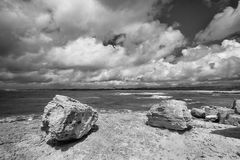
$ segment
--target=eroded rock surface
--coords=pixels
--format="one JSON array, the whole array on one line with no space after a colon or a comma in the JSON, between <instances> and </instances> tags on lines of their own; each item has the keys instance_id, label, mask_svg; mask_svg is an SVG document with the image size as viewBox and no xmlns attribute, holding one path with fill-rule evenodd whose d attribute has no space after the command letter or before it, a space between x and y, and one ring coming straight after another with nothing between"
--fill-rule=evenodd
<instances>
[{"instance_id":1,"label":"eroded rock surface","mask_svg":"<svg viewBox=\"0 0 240 160\"><path fill-rule=\"evenodd\" d=\"M239 128L240 124L240 115L236 114L230 114L227 119L226 118L225 124L230 124L231 125L238 126Z\"/></svg>"},{"instance_id":2,"label":"eroded rock surface","mask_svg":"<svg viewBox=\"0 0 240 160\"><path fill-rule=\"evenodd\" d=\"M233 107L232 107L235 111L236 114L240 114L240 100L238 99L239 100L234 100L233 105Z\"/></svg>"},{"instance_id":3,"label":"eroded rock surface","mask_svg":"<svg viewBox=\"0 0 240 160\"><path fill-rule=\"evenodd\" d=\"M147 114L148 119L147 124L156 127L165 128L175 130L184 130L190 127L191 118L192 118L190 113L187 107L186 102L182 101L174 100L166 100L164 101L163 101L158 104L153 105Z\"/></svg>"},{"instance_id":4,"label":"eroded rock surface","mask_svg":"<svg viewBox=\"0 0 240 160\"><path fill-rule=\"evenodd\" d=\"M42 116L42 125L41 129L46 132L46 141L56 140L59 141L64 141L74 139L78 139L87 134L98 119L98 114L93 108L74 99L66 96L56 95L51 102L50 101L46 107L45 106L44 112Z\"/></svg>"},{"instance_id":5,"label":"eroded rock surface","mask_svg":"<svg viewBox=\"0 0 240 160\"><path fill-rule=\"evenodd\" d=\"M205 111L203 109L193 108L192 108L191 112L192 116L193 116L197 118L205 118Z\"/></svg>"},{"instance_id":6,"label":"eroded rock surface","mask_svg":"<svg viewBox=\"0 0 240 160\"><path fill-rule=\"evenodd\" d=\"M205 116L211 116L216 115L217 117L218 113L218 107L216 106L203 106L205 107L201 107L205 110Z\"/></svg>"},{"instance_id":7,"label":"eroded rock surface","mask_svg":"<svg viewBox=\"0 0 240 160\"><path fill-rule=\"evenodd\" d=\"M218 110L218 115L219 123L224 124L226 124L226 120L228 119L229 115L234 113L234 110L229 108L223 107L219 107Z\"/></svg>"}]
</instances>

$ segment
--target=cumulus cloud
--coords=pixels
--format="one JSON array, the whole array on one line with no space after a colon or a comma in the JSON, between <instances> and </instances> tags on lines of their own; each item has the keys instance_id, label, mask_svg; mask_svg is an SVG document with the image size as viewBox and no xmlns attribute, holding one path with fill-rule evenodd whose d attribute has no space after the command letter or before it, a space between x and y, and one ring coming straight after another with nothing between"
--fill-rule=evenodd
<instances>
[{"instance_id":1,"label":"cumulus cloud","mask_svg":"<svg viewBox=\"0 0 240 160\"><path fill-rule=\"evenodd\" d=\"M103 40L115 34L121 33L124 29L126 27L151 20L151 15L147 13L151 10L153 3L157 0L151 0L147 1L143 0L133 1L129 0L119 1L95 0L71 0L67 1L61 0L43 0L45 1L37 0L33 1L15 0L4 0L0 2L0 29L1 33L0 37L1 45L0 43L1 56L10 54L19 55L26 52L38 52L39 49L44 48L48 49L56 45L60 46L76 39L81 36L88 36L95 37L98 39Z\"/></svg>"},{"instance_id":2,"label":"cumulus cloud","mask_svg":"<svg viewBox=\"0 0 240 160\"><path fill-rule=\"evenodd\" d=\"M235 41L224 40L221 46L214 46L210 47L202 46L198 46L195 48L191 48L183 50L183 56L176 64L172 64L167 62L162 59L158 61L153 62L142 65L138 67L127 68L123 69L118 73L124 77L128 80L143 81L147 82L170 81L175 80L180 81L182 80L197 81L218 80L236 78L240 76L240 58L239 54L240 48L240 44ZM106 76L106 73L103 73L102 76Z\"/></svg>"},{"instance_id":3,"label":"cumulus cloud","mask_svg":"<svg viewBox=\"0 0 240 160\"><path fill-rule=\"evenodd\" d=\"M204 42L223 39L229 35L240 31L240 27L239 29L240 23L240 3L239 3L237 8L235 9L231 7L227 7L224 11L215 15L213 19L210 23L206 28L198 33L195 38L198 42Z\"/></svg>"},{"instance_id":4,"label":"cumulus cloud","mask_svg":"<svg viewBox=\"0 0 240 160\"><path fill-rule=\"evenodd\" d=\"M136 53L128 54L128 47L120 47L104 46L95 39L86 39L78 39L78 40L68 44L64 47L59 47L51 50L47 53L42 53L42 59L38 64L30 63L42 68L41 72L39 71L26 71L20 78L18 71L14 74L11 72L2 72L2 81L10 82L10 80L17 82L23 82L23 78L24 77L32 81L36 79L30 78L31 74L43 83L50 85L60 84L63 86L71 86L94 85L131 85L149 84L156 85L156 83L167 82L177 82L187 81L192 83L213 80L224 80L235 78L239 78L240 74L240 58L239 54L240 48L240 43L233 40L224 40L221 45L206 46L200 45L196 47L184 49L182 53L183 56L178 59L177 63L170 63L164 60L165 54L164 54L156 60L155 55L152 55L152 59L141 64L133 63L137 58L137 53L140 48L136 47ZM30 59L26 56L21 59L32 60L40 59L34 53ZM81 47L85 47L83 52L81 52ZM119 58L115 59L113 55L115 55ZM57 50L61 50L61 52L55 51ZM91 53L85 55L83 53ZM101 57L100 55L104 55L105 57ZM101 51L106 53L102 54ZM163 32L166 34L166 30ZM59 60L55 60L56 57ZM58 65L55 64L57 61Z\"/></svg>"},{"instance_id":5,"label":"cumulus cloud","mask_svg":"<svg viewBox=\"0 0 240 160\"><path fill-rule=\"evenodd\" d=\"M187 40L181 32L174 26L169 26L153 20L152 11L153 4L163 5L171 2L171 0L161 0L161 3L154 0L125 0L121 1L115 0L77 0L61 1L57 0L39 1L41 0L29 1L4 0L0 2L0 37L0 48L1 52L0 57L0 86L43 87L58 86L90 87L92 85L96 86L121 85L139 86L144 85L157 85L160 83L182 81L190 81L194 82L219 79L230 79L235 77L239 77L239 58L240 44L234 41L225 41L220 45L207 46L201 45L194 48L188 48L183 50L180 57L177 58L173 55L176 50L183 47L187 44ZM117 35L123 35L116 39L115 46L104 42L104 40L110 40Z\"/></svg>"},{"instance_id":6,"label":"cumulus cloud","mask_svg":"<svg viewBox=\"0 0 240 160\"><path fill-rule=\"evenodd\" d=\"M132 26L128 26L124 32L126 36L123 40L122 46L116 46L114 47L110 45L104 46L101 40L90 37L80 37L76 40L71 41L63 46L54 47L47 52L43 51L36 54L27 53L17 58L10 56L0 59L2 68L5 67L4 72L15 74L32 72L37 71L47 80L52 79L51 83L62 83L95 82L114 81L112 80L121 81L139 81L131 77L134 73L133 68L140 67L143 65L157 61L171 54L173 50L186 44L185 38L179 30L174 30L173 28L155 21L153 22L139 23ZM8 79L12 77L16 80L18 77L10 76Z\"/></svg>"}]
</instances>

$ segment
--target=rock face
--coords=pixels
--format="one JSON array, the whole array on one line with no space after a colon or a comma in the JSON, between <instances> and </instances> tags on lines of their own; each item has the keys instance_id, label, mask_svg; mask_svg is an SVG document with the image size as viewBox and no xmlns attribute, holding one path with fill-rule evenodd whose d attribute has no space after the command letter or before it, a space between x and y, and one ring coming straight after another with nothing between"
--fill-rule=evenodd
<instances>
[{"instance_id":1,"label":"rock face","mask_svg":"<svg viewBox=\"0 0 240 160\"><path fill-rule=\"evenodd\" d=\"M218 115L219 123L224 124L226 123L224 122L228 119L229 115L234 113L234 110L229 108L221 107L219 107L218 110Z\"/></svg>"},{"instance_id":2,"label":"rock face","mask_svg":"<svg viewBox=\"0 0 240 160\"><path fill-rule=\"evenodd\" d=\"M217 122L218 120L218 107L216 106L202 106L204 107L200 107L205 111L205 119L206 121Z\"/></svg>"},{"instance_id":3,"label":"rock face","mask_svg":"<svg viewBox=\"0 0 240 160\"><path fill-rule=\"evenodd\" d=\"M232 109L234 109L236 114L240 114L240 100L234 100Z\"/></svg>"},{"instance_id":4,"label":"rock face","mask_svg":"<svg viewBox=\"0 0 240 160\"><path fill-rule=\"evenodd\" d=\"M192 118L190 113L187 107L186 102L182 101L174 100L165 100L157 104L153 105L147 114L148 119L147 124L151 126L157 127L170 129L175 130L184 130L190 127L191 118Z\"/></svg>"},{"instance_id":5,"label":"rock face","mask_svg":"<svg viewBox=\"0 0 240 160\"><path fill-rule=\"evenodd\" d=\"M66 96L56 95L51 102L50 101L46 107L45 106L44 112L42 116L42 125L41 129L46 132L46 141L56 140L59 141L64 141L74 139L78 139L87 134L98 119L98 114L93 108L74 99Z\"/></svg>"},{"instance_id":6,"label":"rock face","mask_svg":"<svg viewBox=\"0 0 240 160\"><path fill-rule=\"evenodd\" d=\"M225 122L225 124L230 124L231 125L238 126L239 128L240 124L240 115L236 114L230 114Z\"/></svg>"},{"instance_id":7,"label":"rock face","mask_svg":"<svg viewBox=\"0 0 240 160\"><path fill-rule=\"evenodd\" d=\"M217 108L219 107L216 106L204 106L203 108L205 111L205 116L211 116L216 115L217 117L218 112Z\"/></svg>"},{"instance_id":8,"label":"rock face","mask_svg":"<svg viewBox=\"0 0 240 160\"><path fill-rule=\"evenodd\" d=\"M191 115L197 118L205 118L205 111L203 109L193 108L192 107L191 114Z\"/></svg>"}]
</instances>

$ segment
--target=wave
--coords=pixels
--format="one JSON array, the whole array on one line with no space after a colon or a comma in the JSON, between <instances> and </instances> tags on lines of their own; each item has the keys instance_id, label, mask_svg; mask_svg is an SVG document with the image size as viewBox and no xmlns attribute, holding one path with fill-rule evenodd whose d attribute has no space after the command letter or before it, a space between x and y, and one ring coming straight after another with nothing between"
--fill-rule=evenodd
<instances>
[{"instance_id":1,"label":"wave","mask_svg":"<svg viewBox=\"0 0 240 160\"><path fill-rule=\"evenodd\" d=\"M99 99L101 97L93 96L91 97L87 97L85 98L92 99Z\"/></svg>"},{"instance_id":2,"label":"wave","mask_svg":"<svg viewBox=\"0 0 240 160\"><path fill-rule=\"evenodd\" d=\"M197 104L202 103L198 101L194 101L192 102L186 102L189 104Z\"/></svg>"},{"instance_id":3,"label":"wave","mask_svg":"<svg viewBox=\"0 0 240 160\"><path fill-rule=\"evenodd\" d=\"M136 93L138 92L133 93L119 92L114 94L116 95L120 95L124 96L131 95L147 95L145 96L152 95L165 95L165 93L161 92L146 92Z\"/></svg>"},{"instance_id":4,"label":"wave","mask_svg":"<svg viewBox=\"0 0 240 160\"><path fill-rule=\"evenodd\" d=\"M16 89L3 89L3 91L10 92L14 92L18 90Z\"/></svg>"},{"instance_id":5,"label":"wave","mask_svg":"<svg viewBox=\"0 0 240 160\"><path fill-rule=\"evenodd\" d=\"M30 115L24 115L12 116L0 118L0 123L11 123L21 121L30 121L40 118L40 116L38 115L32 114Z\"/></svg>"},{"instance_id":6,"label":"wave","mask_svg":"<svg viewBox=\"0 0 240 160\"><path fill-rule=\"evenodd\" d=\"M171 96L163 96L157 95L153 95L149 97L139 97L136 99L170 99L173 97Z\"/></svg>"},{"instance_id":7,"label":"wave","mask_svg":"<svg viewBox=\"0 0 240 160\"><path fill-rule=\"evenodd\" d=\"M189 90L191 91L186 91L188 92L203 93L213 94L217 93L222 94L240 94L240 91L239 90L227 91L223 91L209 90Z\"/></svg>"}]
</instances>

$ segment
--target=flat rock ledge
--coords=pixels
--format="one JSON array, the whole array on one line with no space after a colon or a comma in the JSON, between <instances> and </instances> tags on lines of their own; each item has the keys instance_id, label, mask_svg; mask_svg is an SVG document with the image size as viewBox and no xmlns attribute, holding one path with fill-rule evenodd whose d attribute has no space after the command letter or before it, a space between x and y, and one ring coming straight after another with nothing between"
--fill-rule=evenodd
<instances>
[{"instance_id":1,"label":"flat rock ledge","mask_svg":"<svg viewBox=\"0 0 240 160\"><path fill-rule=\"evenodd\" d=\"M45 132L46 134L45 140L48 142L63 141L65 141L75 139L79 139L85 135L89 132L96 122L98 118L98 113L93 108L74 99L69 97L60 95L56 95L51 102L48 103L44 110L44 112L42 116L42 125L41 130Z\"/></svg>"}]
</instances>

